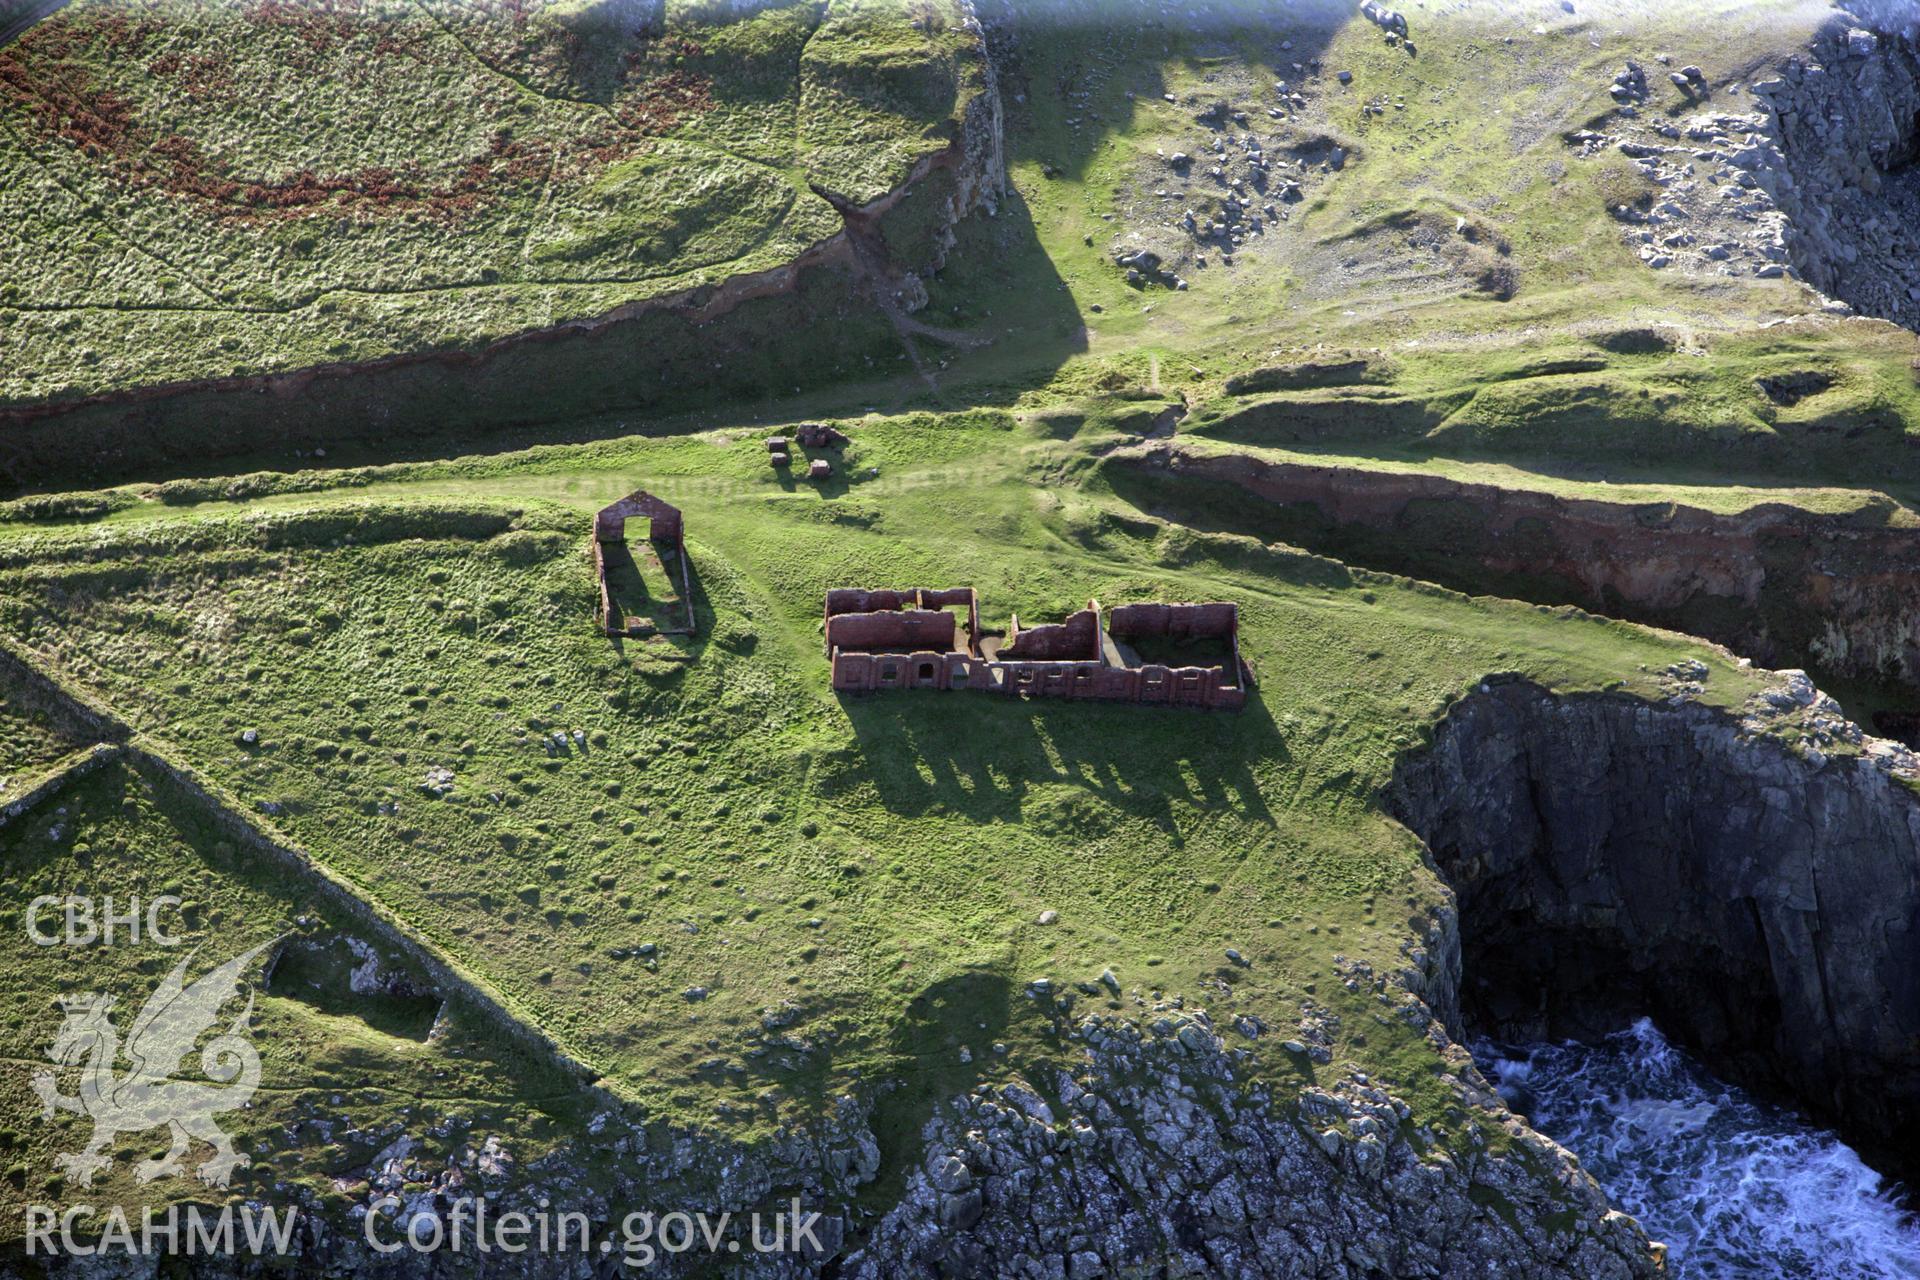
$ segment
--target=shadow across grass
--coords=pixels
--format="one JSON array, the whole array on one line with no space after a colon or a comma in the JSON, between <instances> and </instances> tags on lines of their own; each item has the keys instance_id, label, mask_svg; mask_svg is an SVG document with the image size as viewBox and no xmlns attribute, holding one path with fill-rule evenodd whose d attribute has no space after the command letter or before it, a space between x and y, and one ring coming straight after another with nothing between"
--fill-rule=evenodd
<instances>
[{"instance_id":1,"label":"shadow across grass","mask_svg":"<svg viewBox=\"0 0 1920 1280\"><path fill-rule=\"evenodd\" d=\"M655 634L689 634L695 630L694 602L683 597L681 574L683 565L691 586L691 560L673 543L656 539L643 543L644 555L636 557L631 540L602 544L602 554L612 608L631 627L637 624Z\"/></svg>"},{"instance_id":2,"label":"shadow across grass","mask_svg":"<svg viewBox=\"0 0 1920 1280\"><path fill-rule=\"evenodd\" d=\"M881 1153L879 1178L863 1190L862 1199L876 1207L891 1207L898 1199L921 1151L921 1131L942 1099L964 1092L980 1076L980 1067L970 1060L987 1060L992 1044L1005 1036L1014 1012L1013 984L1003 973L969 968L932 984L910 1001L890 1041L896 1068L913 1077L883 1094L875 1110L874 1129Z\"/></svg>"},{"instance_id":3,"label":"shadow across grass","mask_svg":"<svg viewBox=\"0 0 1920 1280\"><path fill-rule=\"evenodd\" d=\"M1122 704L1029 700L946 691L927 690L840 696L852 727L862 763L841 785L872 784L888 812L901 816L958 815L978 822L1019 823L1030 820L1068 827L1081 820L1071 808L1048 805L1044 819L1028 814L1029 802L1048 784L1066 784L1128 816L1150 822L1176 847L1182 842L1181 809L1228 813L1250 823L1271 824L1274 819L1248 762L1286 762L1288 750L1257 691L1240 714Z\"/></svg>"}]
</instances>

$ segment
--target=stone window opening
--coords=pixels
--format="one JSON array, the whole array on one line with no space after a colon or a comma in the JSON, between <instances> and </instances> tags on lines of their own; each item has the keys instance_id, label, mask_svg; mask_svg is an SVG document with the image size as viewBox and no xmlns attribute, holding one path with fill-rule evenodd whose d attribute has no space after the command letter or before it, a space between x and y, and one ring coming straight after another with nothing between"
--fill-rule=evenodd
<instances>
[{"instance_id":1,"label":"stone window opening","mask_svg":"<svg viewBox=\"0 0 1920 1280\"><path fill-rule=\"evenodd\" d=\"M1254 678L1239 652L1237 606L1233 603L1128 603L1107 611L1094 599L1061 622L1024 626L1015 617L1005 632L981 630L973 589L835 588L827 592L823 616L824 638L835 690L844 692L927 688L1094 700L1168 703L1234 710L1243 707Z\"/></svg>"}]
</instances>

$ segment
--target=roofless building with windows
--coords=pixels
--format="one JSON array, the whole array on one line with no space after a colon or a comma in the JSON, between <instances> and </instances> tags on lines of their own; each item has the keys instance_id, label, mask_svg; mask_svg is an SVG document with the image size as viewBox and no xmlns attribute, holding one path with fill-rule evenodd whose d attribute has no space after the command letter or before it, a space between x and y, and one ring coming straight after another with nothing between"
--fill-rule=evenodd
<instances>
[{"instance_id":1,"label":"roofless building with windows","mask_svg":"<svg viewBox=\"0 0 1920 1280\"><path fill-rule=\"evenodd\" d=\"M983 630L974 589L916 589L833 589L825 597L825 634L834 690L850 694L896 689L966 690L1020 696L1144 703L1227 710L1241 709L1253 684L1252 671L1239 652L1237 603L1137 603L1105 608L1096 600L1061 622L1026 626L1014 615L1004 631Z\"/></svg>"}]
</instances>

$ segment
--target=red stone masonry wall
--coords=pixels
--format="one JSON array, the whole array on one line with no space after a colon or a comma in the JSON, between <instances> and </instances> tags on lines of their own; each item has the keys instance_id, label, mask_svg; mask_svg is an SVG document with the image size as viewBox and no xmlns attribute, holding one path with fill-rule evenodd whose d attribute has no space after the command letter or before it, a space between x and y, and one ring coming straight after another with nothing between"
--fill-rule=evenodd
<instances>
[{"instance_id":1,"label":"red stone masonry wall","mask_svg":"<svg viewBox=\"0 0 1920 1280\"><path fill-rule=\"evenodd\" d=\"M1025 661L1066 660L1097 660L1100 655L1100 630L1098 609L1089 608L1075 613L1060 623L1021 628L1015 618L1015 632L999 652L1002 660L1019 659Z\"/></svg>"},{"instance_id":2,"label":"red stone masonry wall","mask_svg":"<svg viewBox=\"0 0 1920 1280\"><path fill-rule=\"evenodd\" d=\"M826 594L825 619L832 688L848 693L914 688L975 691L1013 696L1133 702L1225 710L1242 709L1253 682L1251 669L1239 658L1237 639L1238 610L1234 603L1126 605L1111 612L1115 636L1163 635L1175 638L1223 638L1234 648L1229 665L1174 667L1157 664L1128 667L1108 665L1103 656L1101 607L1095 601L1063 622L1022 629L1014 621L1013 636L992 661L978 652L977 598L971 588L946 591L834 589ZM953 615L937 607L961 604L969 608L968 649L957 649Z\"/></svg>"},{"instance_id":3,"label":"red stone masonry wall","mask_svg":"<svg viewBox=\"0 0 1920 1280\"><path fill-rule=\"evenodd\" d=\"M827 643L830 649L865 651L908 649L930 650L943 654L954 649L957 629L955 617L946 611L913 609L882 612L850 613L833 616L827 620Z\"/></svg>"},{"instance_id":4,"label":"red stone masonry wall","mask_svg":"<svg viewBox=\"0 0 1920 1280\"><path fill-rule=\"evenodd\" d=\"M604 540L596 529L596 536L590 540L591 553L599 597L599 615L602 629L609 635L624 634L624 619L618 616L613 605L604 559Z\"/></svg>"},{"instance_id":5,"label":"red stone masonry wall","mask_svg":"<svg viewBox=\"0 0 1920 1280\"><path fill-rule=\"evenodd\" d=\"M641 516L650 520L652 540L670 543L677 549L683 549L683 517L680 510L644 491L637 491L603 509L596 515L595 534L596 540L617 542L625 539L625 522L630 516Z\"/></svg>"},{"instance_id":6,"label":"red stone masonry wall","mask_svg":"<svg viewBox=\"0 0 1920 1280\"><path fill-rule=\"evenodd\" d=\"M650 540L669 543L679 555L681 599L686 613L682 628L663 628L665 632L692 635L696 629L691 583L691 573L684 540L684 522L681 510L640 489L596 513L593 537L590 541L593 566L598 587L600 626L610 637L627 635L626 619L618 615L614 607L606 570L604 544L624 542L626 520L637 515L650 521Z\"/></svg>"},{"instance_id":7,"label":"red stone masonry wall","mask_svg":"<svg viewBox=\"0 0 1920 1280\"><path fill-rule=\"evenodd\" d=\"M918 589L891 590L879 589L874 590L839 588L827 591L825 610L828 617L850 613L867 613L917 607L923 593Z\"/></svg>"},{"instance_id":8,"label":"red stone masonry wall","mask_svg":"<svg viewBox=\"0 0 1920 1280\"><path fill-rule=\"evenodd\" d=\"M1107 614L1107 631L1120 638L1139 635L1164 635L1173 638L1232 638L1237 636L1237 605L1229 603L1191 604L1162 604L1147 603L1115 606Z\"/></svg>"}]
</instances>

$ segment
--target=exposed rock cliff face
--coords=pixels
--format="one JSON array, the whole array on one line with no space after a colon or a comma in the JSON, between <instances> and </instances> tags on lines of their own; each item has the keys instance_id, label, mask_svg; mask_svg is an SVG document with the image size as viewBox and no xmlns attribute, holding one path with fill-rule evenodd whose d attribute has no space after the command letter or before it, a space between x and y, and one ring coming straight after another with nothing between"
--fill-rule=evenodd
<instances>
[{"instance_id":1,"label":"exposed rock cliff face","mask_svg":"<svg viewBox=\"0 0 1920 1280\"><path fill-rule=\"evenodd\" d=\"M1390 806L1423 839L1458 894L1465 969L1461 1011L1474 1030L1515 1039L1594 1035L1644 1013L1734 1077L1790 1096L1892 1170L1911 1176L1920 1150L1920 804L1909 784L1879 762L1885 746L1869 742L1869 758L1796 755L1775 737L1748 734L1739 719L1696 704L1659 705L1615 695L1560 697L1518 681L1488 684L1451 710L1429 748L1402 761L1390 790Z\"/></svg>"},{"instance_id":2,"label":"exposed rock cliff face","mask_svg":"<svg viewBox=\"0 0 1920 1280\"><path fill-rule=\"evenodd\" d=\"M1149 473L1163 469L1184 480L1231 486L1258 500L1255 505L1215 503L1202 487L1188 499L1169 491L1167 501L1205 504L1210 515L1368 567L1423 577L1457 589L1569 604L1708 637L1768 666L1808 665L1847 676L1920 684L1920 530L1885 525L1886 512L1872 508L1854 516L1823 516L1781 504L1765 504L1731 516L1669 503L1638 504L1569 498L1426 475L1193 452L1160 445L1129 463Z\"/></svg>"},{"instance_id":3,"label":"exposed rock cliff face","mask_svg":"<svg viewBox=\"0 0 1920 1280\"><path fill-rule=\"evenodd\" d=\"M1653 1256L1637 1223L1608 1207L1604 1194L1562 1149L1506 1114L1496 1098L1460 1085L1513 1140L1511 1153L1449 1152L1403 1133L1408 1107L1363 1077L1343 1077L1279 1098L1236 1078L1235 1059L1203 1014L1166 1018L1145 1034L1130 1024L1091 1018L1074 1032L1087 1048L1088 1071L1044 1083L1056 1104L1023 1086L982 1091L957 1101L929 1124L923 1167L842 1274L864 1280L974 1276L1090 1279L1118 1275L1273 1277L1562 1277L1599 1280L1656 1275ZM1462 1051L1446 1045L1454 1066L1473 1075Z\"/></svg>"},{"instance_id":4,"label":"exposed rock cliff face","mask_svg":"<svg viewBox=\"0 0 1920 1280\"><path fill-rule=\"evenodd\" d=\"M1747 167L1788 218L1786 248L1806 281L1862 312L1920 330L1920 51L1912 37L1911 9L1903 22L1867 19L1876 31L1836 21L1821 31L1807 57L1787 60L1776 77L1753 85L1755 93L1771 104L1771 146L1761 145Z\"/></svg>"},{"instance_id":5,"label":"exposed rock cliff face","mask_svg":"<svg viewBox=\"0 0 1920 1280\"><path fill-rule=\"evenodd\" d=\"M880 1169L868 1106L849 1097L820 1129L746 1151L687 1135L669 1141L612 1112L594 1118L595 1149L618 1154L631 1176L626 1187L587 1186L564 1151L529 1169L541 1200L610 1225L603 1235L620 1240L616 1205L641 1202L657 1213L786 1208L790 1194L822 1215L812 1228L818 1251L727 1257L726 1275L770 1280L834 1275L855 1280L930 1280L945 1276L1087 1280L1121 1276L1439 1280L1656 1280L1655 1250L1564 1149L1518 1122L1479 1082L1464 1052L1435 1033L1464 1105L1476 1107L1486 1129L1503 1131L1505 1149L1448 1150L1405 1124L1410 1108L1373 1082L1351 1075L1272 1096L1238 1070L1251 1050L1230 1047L1201 1011L1165 1015L1148 1028L1100 1016L1067 1031L1086 1048L1086 1069L1043 1082L981 1087L946 1104L922 1132L927 1145L899 1203L861 1237L850 1197ZM383 1241L397 1240L416 1216L450 1219L453 1203L484 1188L490 1163L511 1162L511 1154L491 1149L437 1170L401 1135L370 1173L368 1197L399 1196L403 1208L376 1230ZM300 1266L316 1274L402 1278L467 1274L461 1257L372 1252L359 1222L335 1227L308 1216L297 1235ZM598 1274L575 1257L530 1252L486 1259L486 1274L537 1280ZM89 1259L55 1259L47 1276L157 1275L156 1259L118 1269ZM278 1274L256 1259L188 1258L181 1273L202 1276ZM713 1275L712 1258L696 1250L652 1257L646 1275ZM1400 993L1406 1015L1425 1024L1427 1006ZM512 1197L490 1200L496 1213L524 1204Z\"/></svg>"},{"instance_id":6,"label":"exposed rock cliff face","mask_svg":"<svg viewBox=\"0 0 1920 1280\"><path fill-rule=\"evenodd\" d=\"M1751 97L1740 95L1738 84L1713 84L1702 75L1670 71L1692 113L1677 118L1623 107L1602 131L1580 130L1568 136L1588 156L1616 144L1660 190L1648 209L1625 204L1614 209L1648 266L1719 275L1778 276L1791 269L1815 288L1860 312L1920 330L1920 53L1914 7L1899 0L1877 0L1826 20L1807 48L1754 75Z\"/></svg>"}]
</instances>

